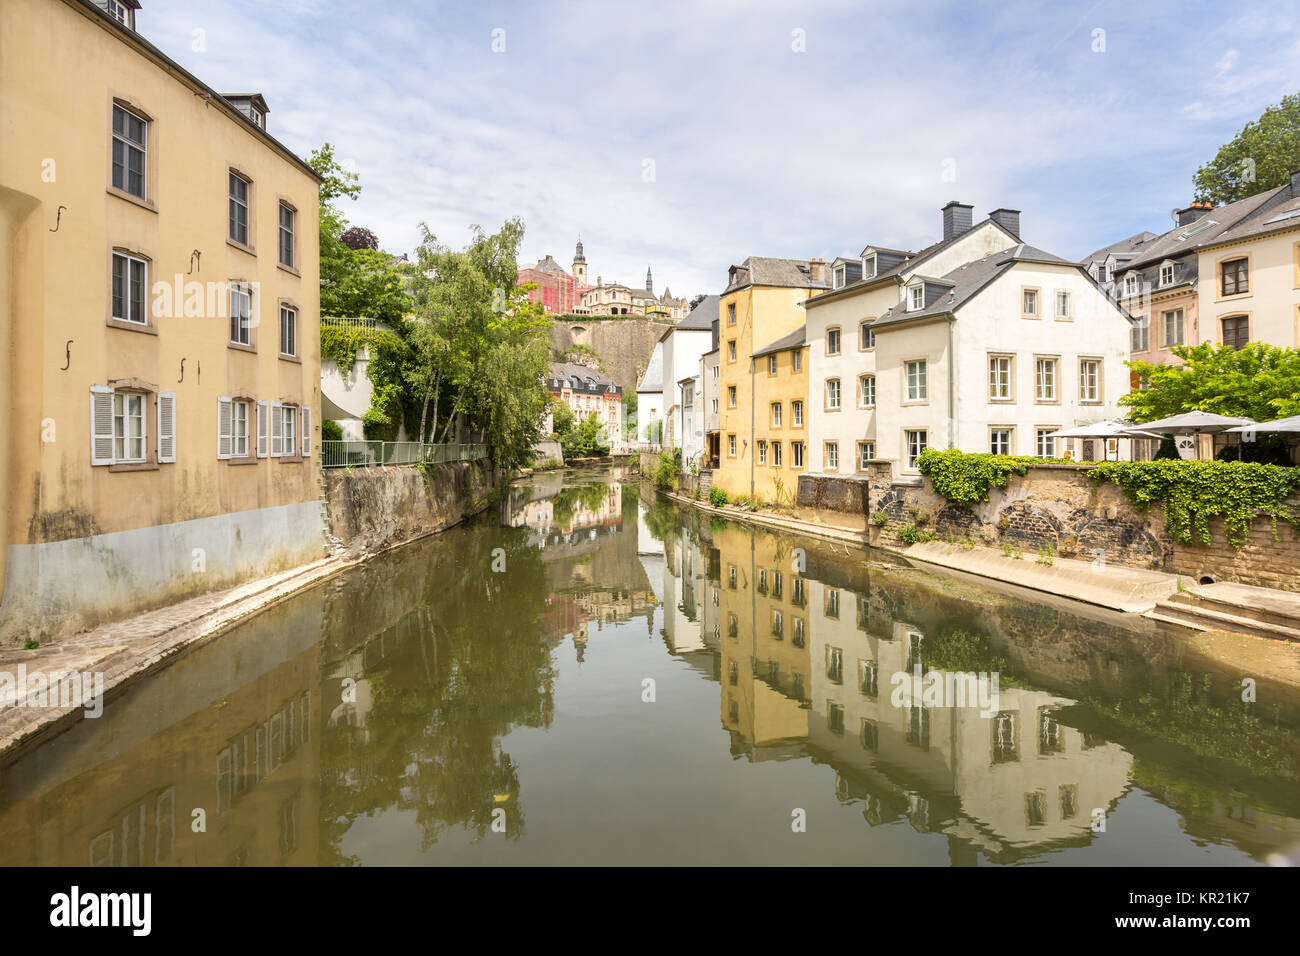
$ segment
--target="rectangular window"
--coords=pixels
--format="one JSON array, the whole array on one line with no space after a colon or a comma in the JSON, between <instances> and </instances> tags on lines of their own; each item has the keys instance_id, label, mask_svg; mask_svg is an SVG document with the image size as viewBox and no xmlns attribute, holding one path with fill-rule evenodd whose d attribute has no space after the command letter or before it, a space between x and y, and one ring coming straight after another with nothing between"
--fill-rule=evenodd
<instances>
[{"instance_id":1,"label":"rectangular window","mask_svg":"<svg viewBox=\"0 0 1300 956\"><path fill-rule=\"evenodd\" d=\"M923 401L927 399L927 364L925 360L905 362L907 401Z\"/></svg>"},{"instance_id":2,"label":"rectangular window","mask_svg":"<svg viewBox=\"0 0 1300 956\"><path fill-rule=\"evenodd\" d=\"M249 457L249 411L250 403L246 401L233 401L232 431L232 456L238 458Z\"/></svg>"},{"instance_id":3,"label":"rectangular window","mask_svg":"<svg viewBox=\"0 0 1300 956\"><path fill-rule=\"evenodd\" d=\"M837 469L839 464L838 459L838 442L826 442L825 447L826 467L829 469Z\"/></svg>"},{"instance_id":4,"label":"rectangular window","mask_svg":"<svg viewBox=\"0 0 1300 956\"><path fill-rule=\"evenodd\" d=\"M283 444L281 453L286 457L296 456L295 434L296 430L296 422L298 410L296 406L284 405L278 409L282 419L281 431Z\"/></svg>"},{"instance_id":5,"label":"rectangular window","mask_svg":"<svg viewBox=\"0 0 1300 956\"><path fill-rule=\"evenodd\" d=\"M874 375L863 375L859 377L859 406L863 408L871 408L875 406L876 402L876 379Z\"/></svg>"},{"instance_id":6,"label":"rectangular window","mask_svg":"<svg viewBox=\"0 0 1300 956\"><path fill-rule=\"evenodd\" d=\"M800 399L792 402L792 427L802 427L803 423L803 403Z\"/></svg>"},{"instance_id":7,"label":"rectangular window","mask_svg":"<svg viewBox=\"0 0 1300 956\"><path fill-rule=\"evenodd\" d=\"M1100 402L1100 375L1101 361L1096 359L1081 359L1080 364L1080 380L1079 401L1084 402Z\"/></svg>"},{"instance_id":8,"label":"rectangular window","mask_svg":"<svg viewBox=\"0 0 1300 956\"><path fill-rule=\"evenodd\" d=\"M1066 290L1058 290L1056 293L1056 318L1066 318L1070 317L1070 292Z\"/></svg>"},{"instance_id":9,"label":"rectangular window","mask_svg":"<svg viewBox=\"0 0 1300 956\"><path fill-rule=\"evenodd\" d=\"M875 335L873 326L868 322L863 322L860 326L860 349L871 349L875 347Z\"/></svg>"},{"instance_id":10,"label":"rectangular window","mask_svg":"<svg viewBox=\"0 0 1300 956\"><path fill-rule=\"evenodd\" d=\"M1011 429L1007 428L995 428L990 431L990 453L1000 455L1011 455Z\"/></svg>"},{"instance_id":11,"label":"rectangular window","mask_svg":"<svg viewBox=\"0 0 1300 956\"><path fill-rule=\"evenodd\" d=\"M775 353L768 356L768 375L777 375L777 357Z\"/></svg>"},{"instance_id":12,"label":"rectangular window","mask_svg":"<svg viewBox=\"0 0 1300 956\"><path fill-rule=\"evenodd\" d=\"M1161 287L1166 286L1173 283L1174 279L1174 266L1170 264L1160 266L1159 280Z\"/></svg>"},{"instance_id":13,"label":"rectangular window","mask_svg":"<svg viewBox=\"0 0 1300 956\"><path fill-rule=\"evenodd\" d=\"M1012 360L1011 356L992 356L989 361L989 399L997 401L1009 401L1012 397L1012 385L1011 380Z\"/></svg>"},{"instance_id":14,"label":"rectangular window","mask_svg":"<svg viewBox=\"0 0 1300 956\"><path fill-rule=\"evenodd\" d=\"M758 464L767 464L767 442L764 440L757 440L757 458Z\"/></svg>"},{"instance_id":15,"label":"rectangular window","mask_svg":"<svg viewBox=\"0 0 1300 956\"><path fill-rule=\"evenodd\" d=\"M870 461L875 458L875 449L874 442L866 441L857 442L859 462L859 469L865 471Z\"/></svg>"},{"instance_id":16,"label":"rectangular window","mask_svg":"<svg viewBox=\"0 0 1300 956\"><path fill-rule=\"evenodd\" d=\"M296 211L283 202L279 207L279 260L281 264L291 268L295 266L294 232Z\"/></svg>"},{"instance_id":17,"label":"rectangular window","mask_svg":"<svg viewBox=\"0 0 1300 956\"><path fill-rule=\"evenodd\" d=\"M737 449L737 439L735 434L728 434L728 443L729 457L736 457Z\"/></svg>"},{"instance_id":18,"label":"rectangular window","mask_svg":"<svg viewBox=\"0 0 1300 956\"><path fill-rule=\"evenodd\" d=\"M1223 262L1221 269L1221 296L1229 296L1249 292L1248 260L1243 258Z\"/></svg>"},{"instance_id":19,"label":"rectangular window","mask_svg":"<svg viewBox=\"0 0 1300 956\"><path fill-rule=\"evenodd\" d=\"M1053 402L1057 400L1057 360L1053 358L1037 358L1035 364L1035 400L1042 402Z\"/></svg>"},{"instance_id":20,"label":"rectangular window","mask_svg":"<svg viewBox=\"0 0 1300 956\"><path fill-rule=\"evenodd\" d=\"M230 309L230 343L248 346L251 345L251 295L247 287L241 283L231 284L229 295Z\"/></svg>"},{"instance_id":21,"label":"rectangular window","mask_svg":"<svg viewBox=\"0 0 1300 956\"><path fill-rule=\"evenodd\" d=\"M113 108L112 187L142 199L146 197L147 121L115 103Z\"/></svg>"},{"instance_id":22,"label":"rectangular window","mask_svg":"<svg viewBox=\"0 0 1300 956\"><path fill-rule=\"evenodd\" d=\"M736 321L736 308L734 303L728 305L728 325L735 325Z\"/></svg>"},{"instance_id":23,"label":"rectangular window","mask_svg":"<svg viewBox=\"0 0 1300 956\"><path fill-rule=\"evenodd\" d=\"M1162 343L1165 347L1184 344L1183 317L1183 309L1176 309L1162 313L1162 330L1163 336Z\"/></svg>"},{"instance_id":24,"label":"rectangular window","mask_svg":"<svg viewBox=\"0 0 1300 956\"><path fill-rule=\"evenodd\" d=\"M916 469L916 459L928 448L927 430L908 430L904 432L908 469Z\"/></svg>"},{"instance_id":25,"label":"rectangular window","mask_svg":"<svg viewBox=\"0 0 1300 956\"><path fill-rule=\"evenodd\" d=\"M792 351L792 372L796 373L802 371L802 352L798 350Z\"/></svg>"},{"instance_id":26,"label":"rectangular window","mask_svg":"<svg viewBox=\"0 0 1300 956\"><path fill-rule=\"evenodd\" d=\"M826 383L826 407L833 410L840 408L840 379L829 379Z\"/></svg>"},{"instance_id":27,"label":"rectangular window","mask_svg":"<svg viewBox=\"0 0 1300 956\"><path fill-rule=\"evenodd\" d=\"M1247 316L1236 316L1222 319L1223 335L1223 343L1235 349L1240 349L1249 342L1249 321Z\"/></svg>"},{"instance_id":28,"label":"rectangular window","mask_svg":"<svg viewBox=\"0 0 1300 956\"><path fill-rule=\"evenodd\" d=\"M1056 440L1052 435L1059 429L1055 427L1040 428L1036 428L1036 453L1039 457L1050 458L1056 457Z\"/></svg>"},{"instance_id":29,"label":"rectangular window","mask_svg":"<svg viewBox=\"0 0 1300 956\"><path fill-rule=\"evenodd\" d=\"M287 306L280 306L280 351L282 355L297 356L296 343L296 334L297 312L294 308Z\"/></svg>"},{"instance_id":30,"label":"rectangular window","mask_svg":"<svg viewBox=\"0 0 1300 956\"><path fill-rule=\"evenodd\" d=\"M1149 347L1149 316L1138 316L1131 328L1131 350L1135 352L1147 351Z\"/></svg>"},{"instance_id":31,"label":"rectangular window","mask_svg":"<svg viewBox=\"0 0 1300 956\"><path fill-rule=\"evenodd\" d=\"M245 246L249 245L248 238L249 182L231 171L229 175L229 238Z\"/></svg>"},{"instance_id":32,"label":"rectangular window","mask_svg":"<svg viewBox=\"0 0 1300 956\"><path fill-rule=\"evenodd\" d=\"M728 345L728 358L730 362L735 362L737 354L736 347L736 340L729 340Z\"/></svg>"},{"instance_id":33,"label":"rectangular window","mask_svg":"<svg viewBox=\"0 0 1300 956\"><path fill-rule=\"evenodd\" d=\"M728 407L733 409L737 407L737 386L728 386Z\"/></svg>"},{"instance_id":34,"label":"rectangular window","mask_svg":"<svg viewBox=\"0 0 1300 956\"><path fill-rule=\"evenodd\" d=\"M771 404L771 419L772 427L782 427L782 403L777 402Z\"/></svg>"},{"instance_id":35,"label":"rectangular window","mask_svg":"<svg viewBox=\"0 0 1300 956\"><path fill-rule=\"evenodd\" d=\"M1022 292L1022 314L1026 316L1031 316L1035 317L1039 314L1038 303L1038 290L1034 289L1024 289Z\"/></svg>"},{"instance_id":36,"label":"rectangular window","mask_svg":"<svg viewBox=\"0 0 1300 956\"><path fill-rule=\"evenodd\" d=\"M794 468L802 468L804 463L804 444L801 442L792 442L792 463Z\"/></svg>"},{"instance_id":37,"label":"rectangular window","mask_svg":"<svg viewBox=\"0 0 1300 956\"><path fill-rule=\"evenodd\" d=\"M831 328L827 330L826 349L827 355L836 355L840 354L840 328Z\"/></svg>"},{"instance_id":38,"label":"rectangular window","mask_svg":"<svg viewBox=\"0 0 1300 956\"><path fill-rule=\"evenodd\" d=\"M920 310L924 304L924 285L918 285L913 287L909 291L909 311L913 311Z\"/></svg>"},{"instance_id":39,"label":"rectangular window","mask_svg":"<svg viewBox=\"0 0 1300 956\"><path fill-rule=\"evenodd\" d=\"M113 396L113 460L118 463L138 463L146 460L146 452L145 395L143 393L115 392Z\"/></svg>"},{"instance_id":40,"label":"rectangular window","mask_svg":"<svg viewBox=\"0 0 1300 956\"><path fill-rule=\"evenodd\" d=\"M1124 295L1131 296L1136 294L1138 290L1138 277L1134 275L1125 276L1124 283Z\"/></svg>"},{"instance_id":41,"label":"rectangular window","mask_svg":"<svg viewBox=\"0 0 1300 956\"><path fill-rule=\"evenodd\" d=\"M778 441L774 441L771 446L772 458L772 465L775 467L782 467L783 461L782 444Z\"/></svg>"},{"instance_id":42,"label":"rectangular window","mask_svg":"<svg viewBox=\"0 0 1300 956\"><path fill-rule=\"evenodd\" d=\"M112 317L117 320L148 326L147 300L148 280L148 265L145 260L115 252L112 257Z\"/></svg>"}]
</instances>

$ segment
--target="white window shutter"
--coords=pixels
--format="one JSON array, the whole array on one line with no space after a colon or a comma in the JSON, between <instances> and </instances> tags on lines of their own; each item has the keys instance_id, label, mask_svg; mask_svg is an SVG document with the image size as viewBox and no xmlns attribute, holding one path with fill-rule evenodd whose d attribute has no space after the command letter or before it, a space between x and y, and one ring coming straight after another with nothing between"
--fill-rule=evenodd
<instances>
[{"instance_id":1,"label":"white window shutter","mask_svg":"<svg viewBox=\"0 0 1300 956\"><path fill-rule=\"evenodd\" d=\"M257 424L256 447L256 456L260 458L268 457L269 432L269 413L268 402L260 400L257 404Z\"/></svg>"},{"instance_id":2,"label":"white window shutter","mask_svg":"<svg viewBox=\"0 0 1300 956\"><path fill-rule=\"evenodd\" d=\"M174 392L164 391L158 394L158 435L157 458L160 463L174 463L176 459L176 420L175 397Z\"/></svg>"},{"instance_id":3,"label":"white window shutter","mask_svg":"<svg viewBox=\"0 0 1300 956\"><path fill-rule=\"evenodd\" d=\"M220 396L218 400L218 459L228 459L232 457L233 445L232 428L233 416L233 402L230 397Z\"/></svg>"},{"instance_id":4,"label":"white window shutter","mask_svg":"<svg viewBox=\"0 0 1300 956\"><path fill-rule=\"evenodd\" d=\"M270 453L271 457L283 457L283 429L282 406L278 403L272 403L270 407L271 419L271 448Z\"/></svg>"},{"instance_id":5,"label":"white window shutter","mask_svg":"<svg viewBox=\"0 0 1300 956\"><path fill-rule=\"evenodd\" d=\"M91 385L92 466L113 465L114 446L113 435L113 390L107 386Z\"/></svg>"},{"instance_id":6,"label":"white window shutter","mask_svg":"<svg viewBox=\"0 0 1300 956\"><path fill-rule=\"evenodd\" d=\"M308 406L304 405L302 408L302 423L301 427L302 435L302 457L306 458L310 457L312 450L312 409Z\"/></svg>"}]
</instances>

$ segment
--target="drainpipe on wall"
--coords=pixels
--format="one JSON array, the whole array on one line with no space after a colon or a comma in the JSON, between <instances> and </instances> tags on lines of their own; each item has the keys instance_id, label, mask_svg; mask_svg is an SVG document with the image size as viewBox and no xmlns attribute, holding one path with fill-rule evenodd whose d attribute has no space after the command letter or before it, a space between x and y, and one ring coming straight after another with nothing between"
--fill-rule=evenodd
<instances>
[{"instance_id":1,"label":"drainpipe on wall","mask_svg":"<svg viewBox=\"0 0 1300 956\"><path fill-rule=\"evenodd\" d=\"M750 439L751 477L751 492L750 497L751 501L755 500L755 469L756 447L755 424L755 361L752 351L752 344L753 340L751 331L751 422Z\"/></svg>"},{"instance_id":2,"label":"drainpipe on wall","mask_svg":"<svg viewBox=\"0 0 1300 956\"><path fill-rule=\"evenodd\" d=\"M948 319L948 363L949 367L948 374L948 449L955 449L955 372L954 333L953 329L954 317L950 312Z\"/></svg>"}]
</instances>

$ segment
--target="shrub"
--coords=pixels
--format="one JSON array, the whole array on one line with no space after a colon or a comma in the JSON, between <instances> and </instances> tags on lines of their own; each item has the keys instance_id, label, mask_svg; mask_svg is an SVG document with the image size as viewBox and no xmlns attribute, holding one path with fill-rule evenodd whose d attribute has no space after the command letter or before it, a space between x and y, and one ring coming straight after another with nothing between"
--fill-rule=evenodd
<instances>
[{"instance_id":1,"label":"shrub","mask_svg":"<svg viewBox=\"0 0 1300 956\"><path fill-rule=\"evenodd\" d=\"M931 541L935 540L936 536L933 532L919 530L914 523L910 522L898 532L900 540L909 545L919 542Z\"/></svg>"},{"instance_id":2,"label":"shrub","mask_svg":"<svg viewBox=\"0 0 1300 956\"><path fill-rule=\"evenodd\" d=\"M321 423L321 438L325 441L338 441L342 440L342 431L341 427L337 421L325 419Z\"/></svg>"},{"instance_id":3,"label":"shrub","mask_svg":"<svg viewBox=\"0 0 1300 956\"><path fill-rule=\"evenodd\" d=\"M727 502L727 494L723 489L717 486L710 487L708 495L710 504L716 507L723 507Z\"/></svg>"},{"instance_id":4,"label":"shrub","mask_svg":"<svg viewBox=\"0 0 1300 956\"><path fill-rule=\"evenodd\" d=\"M888 513L883 510L878 510L873 513L871 520L877 527L883 527L888 523L889 519Z\"/></svg>"},{"instance_id":5,"label":"shrub","mask_svg":"<svg viewBox=\"0 0 1300 956\"><path fill-rule=\"evenodd\" d=\"M921 473L929 476L935 492L957 504L968 505L987 500L990 487L1005 488L1011 474L1024 475L1031 466L1061 460L1031 457L987 454L968 454L955 449L944 451L928 449L917 458L917 468Z\"/></svg>"},{"instance_id":6,"label":"shrub","mask_svg":"<svg viewBox=\"0 0 1300 956\"><path fill-rule=\"evenodd\" d=\"M670 490L675 487L678 475L678 467L676 457L666 449L660 453L658 462L652 474L652 479L656 487L662 490Z\"/></svg>"}]
</instances>

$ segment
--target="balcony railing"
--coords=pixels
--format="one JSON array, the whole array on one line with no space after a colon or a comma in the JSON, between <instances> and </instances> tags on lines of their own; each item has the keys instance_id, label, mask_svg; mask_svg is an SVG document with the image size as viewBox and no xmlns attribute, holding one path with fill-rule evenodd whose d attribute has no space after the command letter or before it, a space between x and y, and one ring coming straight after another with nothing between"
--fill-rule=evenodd
<instances>
[{"instance_id":1,"label":"balcony railing","mask_svg":"<svg viewBox=\"0 0 1300 956\"><path fill-rule=\"evenodd\" d=\"M385 330L389 328L387 324L375 318L359 317L331 317L321 316L321 325L348 330L364 330L368 331Z\"/></svg>"},{"instance_id":2,"label":"balcony railing","mask_svg":"<svg viewBox=\"0 0 1300 956\"><path fill-rule=\"evenodd\" d=\"M411 442L353 441L327 440L321 442L323 468L352 467L378 467L394 465L415 465L423 462L433 464L484 459L489 456L488 446L484 444L446 444Z\"/></svg>"}]
</instances>

